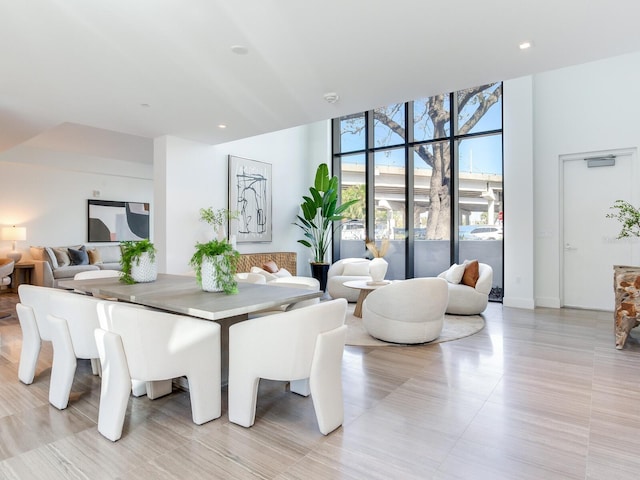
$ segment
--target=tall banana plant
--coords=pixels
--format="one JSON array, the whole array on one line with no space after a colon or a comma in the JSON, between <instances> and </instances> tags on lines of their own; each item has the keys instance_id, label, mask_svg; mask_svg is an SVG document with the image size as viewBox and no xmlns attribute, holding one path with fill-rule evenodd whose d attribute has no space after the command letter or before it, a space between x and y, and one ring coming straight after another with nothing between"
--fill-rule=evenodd
<instances>
[{"instance_id":1,"label":"tall banana plant","mask_svg":"<svg viewBox=\"0 0 640 480\"><path fill-rule=\"evenodd\" d=\"M324 163L318 166L315 177L314 186L309 188L310 196L303 196L303 202L300 206L303 214L297 216L298 221L294 223L303 231L305 238L297 241L301 244L311 249L313 253L313 263L326 263L326 256L332 240L332 226L334 221L340 221L347 217L341 214L353 204L357 203L358 199L351 200L338 206L338 176L330 177L328 165Z\"/></svg>"}]
</instances>

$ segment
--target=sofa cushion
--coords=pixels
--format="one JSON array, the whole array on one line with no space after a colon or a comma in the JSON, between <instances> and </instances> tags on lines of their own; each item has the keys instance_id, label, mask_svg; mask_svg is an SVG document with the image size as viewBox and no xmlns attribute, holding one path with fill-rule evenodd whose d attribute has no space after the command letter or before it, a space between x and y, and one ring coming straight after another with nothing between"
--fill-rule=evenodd
<instances>
[{"instance_id":1,"label":"sofa cushion","mask_svg":"<svg viewBox=\"0 0 640 480\"><path fill-rule=\"evenodd\" d=\"M89 265L89 258L85 246L82 246L78 249L68 248L68 253L71 261L71 265Z\"/></svg>"},{"instance_id":2,"label":"sofa cushion","mask_svg":"<svg viewBox=\"0 0 640 480\"><path fill-rule=\"evenodd\" d=\"M342 276L369 276L369 261L364 261L362 262L353 262L345 263L344 266Z\"/></svg>"},{"instance_id":3,"label":"sofa cushion","mask_svg":"<svg viewBox=\"0 0 640 480\"><path fill-rule=\"evenodd\" d=\"M41 246L31 246L30 249L30 254L32 259L35 260L41 261L45 261L49 260L45 257L45 248Z\"/></svg>"},{"instance_id":4,"label":"sofa cushion","mask_svg":"<svg viewBox=\"0 0 640 480\"><path fill-rule=\"evenodd\" d=\"M250 273L255 273L263 275L265 278L266 282L268 282L277 278L278 278L276 275L269 272L259 267L255 266L251 268Z\"/></svg>"},{"instance_id":5,"label":"sofa cushion","mask_svg":"<svg viewBox=\"0 0 640 480\"><path fill-rule=\"evenodd\" d=\"M465 261L465 267L463 275L460 283L475 288L477 282L479 277L479 264L478 260Z\"/></svg>"},{"instance_id":6,"label":"sofa cushion","mask_svg":"<svg viewBox=\"0 0 640 480\"><path fill-rule=\"evenodd\" d=\"M71 265L71 260L67 248L63 247L53 247L52 250L54 254L58 267L63 267Z\"/></svg>"},{"instance_id":7,"label":"sofa cushion","mask_svg":"<svg viewBox=\"0 0 640 480\"><path fill-rule=\"evenodd\" d=\"M96 265L102 264L103 262L100 251L96 248L92 248L88 250L87 251L89 262L89 264Z\"/></svg>"},{"instance_id":8,"label":"sofa cushion","mask_svg":"<svg viewBox=\"0 0 640 480\"><path fill-rule=\"evenodd\" d=\"M87 271L99 270L99 267L94 265L67 265L69 266L60 267L56 268L53 272L54 279L73 278L77 273Z\"/></svg>"},{"instance_id":9,"label":"sofa cushion","mask_svg":"<svg viewBox=\"0 0 640 480\"><path fill-rule=\"evenodd\" d=\"M103 263L119 263L121 259L121 249L119 245L108 245L104 246L99 246L95 247L100 253L101 258Z\"/></svg>"},{"instance_id":10,"label":"sofa cushion","mask_svg":"<svg viewBox=\"0 0 640 480\"><path fill-rule=\"evenodd\" d=\"M268 261L262 265L262 269L268 272L273 274L278 273L279 269L277 265L274 261Z\"/></svg>"},{"instance_id":11,"label":"sofa cushion","mask_svg":"<svg viewBox=\"0 0 640 480\"><path fill-rule=\"evenodd\" d=\"M287 278L292 276L292 275L289 271L284 268L281 268L276 272L273 274L280 278Z\"/></svg>"}]
</instances>

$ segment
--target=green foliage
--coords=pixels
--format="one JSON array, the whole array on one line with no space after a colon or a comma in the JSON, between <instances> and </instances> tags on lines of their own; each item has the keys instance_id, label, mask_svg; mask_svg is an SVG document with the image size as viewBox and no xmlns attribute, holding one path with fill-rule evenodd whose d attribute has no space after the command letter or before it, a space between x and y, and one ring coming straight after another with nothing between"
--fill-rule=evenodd
<instances>
[{"instance_id":1,"label":"green foliage","mask_svg":"<svg viewBox=\"0 0 640 480\"><path fill-rule=\"evenodd\" d=\"M212 206L207 208L201 208L199 212L200 214L200 220L201 220L216 228L222 227L226 225L229 220L238 218L239 212L235 211L231 211L228 209L221 208L214 211Z\"/></svg>"},{"instance_id":2,"label":"green foliage","mask_svg":"<svg viewBox=\"0 0 640 480\"><path fill-rule=\"evenodd\" d=\"M154 245L147 239L137 241L124 241L120 242L121 254L120 264L123 272L120 281L127 284L134 284L135 282L131 276L131 268L134 261L139 265L141 255L144 253L149 253L151 260L155 261L156 250Z\"/></svg>"},{"instance_id":3,"label":"green foliage","mask_svg":"<svg viewBox=\"0 0 640 480\"><path fill-rule=\"evenodd\" d=\"M616 200L610 208L618 212L606 214L606 218L614 218L618 220L622 223L622 229L617 238L619 239L632 236L640 237L640 211L628 202L621 200Z\"/></svg>"},{"instance_id":4,"label":"green foliage","mask_svg":"<svg viewBox=\"0 0 640 480\"><path fill-rule=\"evenodd\" d=\"M303 196L304 202L300 205L303 216L297 215L298 222L293 223L303 231L305 238L297 241L312 250L314 258L313 263L324 263L328 249L331 243L332 226L334 221L339 221L345 219L343 212L356 203L359 199L353 199L337 206L338 196L338 180L337 176L330 177L327 164L323 163L318 166L313 187L309 188L310 196Z\"/></svg>"},{"instance_id":5,"label":"green foliage","mask_svg":"<svg viewBox=\"0 0 640 480\"><path fill-rule=\"evenodd\" d=\"M214 240L204 243L196 243L196 250L189 263L195 270L198 284L202 287L202 263L204 258L207 257L212 259L219 255L223 257L223 261L214 263L218 284L226 294L233 294L238 292L237 283L235 275L239 258L239 253L225 240Z\"/></svg>"}]
</instances>

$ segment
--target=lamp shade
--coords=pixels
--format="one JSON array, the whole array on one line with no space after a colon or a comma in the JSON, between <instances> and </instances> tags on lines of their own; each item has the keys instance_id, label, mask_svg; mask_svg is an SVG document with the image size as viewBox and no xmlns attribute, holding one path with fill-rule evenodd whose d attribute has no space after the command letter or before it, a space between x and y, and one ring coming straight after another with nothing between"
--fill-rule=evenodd
<instances>
[{"instance_id":1,"label":"lamp shade","mask_svg":"<svg viewBox=\"0 0 640 480\"><path fill-rule=\"evenodd\" d=\"M13 226L11 227L3 227L1 231L1 236L2 240L22 241L26 240L26 227L17 227Z\"/></svg>"}]
</instances>

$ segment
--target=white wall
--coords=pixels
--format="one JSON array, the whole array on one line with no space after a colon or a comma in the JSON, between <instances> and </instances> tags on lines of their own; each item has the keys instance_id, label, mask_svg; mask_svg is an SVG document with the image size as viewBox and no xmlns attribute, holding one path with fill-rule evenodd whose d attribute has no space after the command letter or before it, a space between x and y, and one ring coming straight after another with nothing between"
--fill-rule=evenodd
<instances>
[{"instance_id":1,"label":"white wall","mask_svg":"<svg viewBox=\"0 0 640 480\"><path fill-rule=\"evenodd\" d=\"M557 307L561 306L559 269L560 259L560 213L559 156L568 154L624 148L637 148L640 144L640 131L638 117L640 110L640 97L635 93L640 82L640 52L549 72L533 76L534 103L534 187L535 209L535 281L536 305L541 306ZM615 185L606 185L605 188L615 188Z\"/></svg>"},{"instance_id":2,"label":"white wall","mask_svg":"<svg viewBox=\"0 0 640 480\"><path fill-rule=\"evenodd\" d=\"M2 183L0 190L0 225L19 225L27 228L27 241L18 243L18 249L26 253L30 245L69 245L87 243L87 200L93 198L93 190L100 190L100 200L122 200L152 203L153 198L151 165L24 146L3 152L0 156L0 179ZM0 240L0 258L11 249L11 242Z\"/></svg>"},{"instance_id":3,"label":"white wall","mask_svg":"<svg viewBox=\"0 0 640 480\"><path fill-rule=\"evenodd\" d=\"M161 252L165 251L165 258L160 260L159 270L169 273L182 273L189 269L188 264L196 241L206 241L207 226L199 221L199 209L203 207L228 208L228 155L232 155L270 163L273 177L272 243L238 243L238 250L242 253L281 251L298 251L298 272L307 276L309 254L306 248L296 242L301 237L297 228L292 224L299 209L303 194L307 193L318 164L330 161L329 122L320 122L314 124L298 127L215 146L206 145L172 137L157 139L155 143L155 188L157 201L165 203L157 208L166 211L166 218L157 218L155 240Z\"/></svg>"},{"instance_id":4,"label":"white wall","mask_svg":"<svg viewBox=\"0 0 640 480\"><path fill-rule=\"evenodd\" d=\"M503 123L505 203L504 242L504 292L503 305L512 307L527 308L534 308L534 228L532 220L534 215L533 194L533 86L531 76L503 82Z\"/></svg>"}]
</instances>

